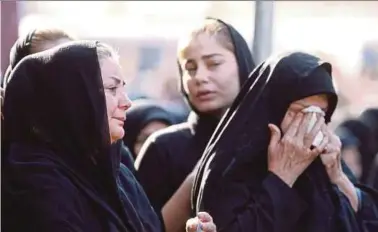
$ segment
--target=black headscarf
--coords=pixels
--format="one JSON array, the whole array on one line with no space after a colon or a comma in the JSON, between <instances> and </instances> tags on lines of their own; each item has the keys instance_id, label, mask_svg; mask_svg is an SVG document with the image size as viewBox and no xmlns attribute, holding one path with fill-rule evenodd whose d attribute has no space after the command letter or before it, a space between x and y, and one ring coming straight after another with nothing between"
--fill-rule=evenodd
<instances>
[{"instance_id":1,"label":"black headscarf","mask_svg":"<svg viewBox=\"0 0 378 232\"><path fill-rule=\"evenodd\" d=\"M294 101L318 94L327 94L329 99L329 106L325 116L325 121L329 123L337 104L337 96L334 89L331 76L331 65L322 61L316 57L305 53L296 52L270 58L255 69L230 108L219 124L210 141L201 159L199 168L193 188L192 198L193 206L196 212L203 210L208 211L209 204L214 205L214 199L219 194L218 190L229 176L250 180L250 183L260 183L268 173L267 166L267 150L270 139L269 123L280 125L289 106ZM319 158L304 172L301 183L297 184L298 190L307 199L313 203L310 207L311 211L306 220L316 220L313 216L325 211L332 210L341 204L333 201L339 196L333 189L323 166ZM229 202L222 202L222 207L236 210L234 204L241 204L239 199L229 199ZM226 223L230 220L229 216L217 212L218 222ZM243 167L251 173L247 178L240 172Z\"/></svg>"},{"instance_id":2,"label":"black headscarf","mask_svg":"<svg viewBox=\"0 0 378 232\"><path fill-rule=\"evenodd\" d=\"M136 142L138 136L142 129L149 123L153 121L159 121L165 123L169 126L175 124L176 120L173 114L163 107L162 105L155 101L150 99L142 99L133 101L132 107L126 112L127 120L124 126L125 131L125 135L123 139L124 142L131 152L134 158L136 157L134 150L134 146Z\"/></svg>"},{"instance_id":3,"label":"black headscarf","mask_svg":"<svg viewBox=\"0 0 378 232\"><path fill-rule=\"evenodd\" d=\"M373 133L373 140L374 140L376 145L374 148L377 153L378 151L378 108L369 108L364 111L359 118L360 118L361 121L369 127L370 127Z\"/></svg>"},{"instance_id":4,"label":"black headscarf","mask_svg":"<svg viewBox=\"0 0 378 232\"><path fill-rule=\"evenodd\" d=\"M373 161L376 154L375 147L376 146L374 141L372 129L362 121L358 119L348 119L339 125L340 128L345 128L351 133L359 140L359 144L358 148L361 155L362 164L363 168L362 175L360 179L361 182L366 183L370 170Z\"/></svg>"},{"instance_id":5,"label":"black headscarf","mask_svg":"<svg viewBox=\"0 0 378 232\"><path fill-rule=\"evenodd\" d=\"M31 55L22 60L12 73L10 81L7 87L4 105L5 133L11 144L9 161L15 164L32 159L32 157L26 157L22 153L12 152L12 144L28 144L32 147L41 147L54 153L43 153L44 158L56 162L71 179L114 221L120 231L126 231L127 217L118 194L118 187L115 179L119 172L120 160L119 146L111 146L109 132L104 91L96 47L96 42L84 41L70 43L43 52ZM38 162L33 162L33 169L45 170L45 164Z\"/></svg>"},{"instance_id":6,"label":"black headscarf","mask_svg":"<svg viewBox=\"0 0 378 232\"><path fill-rule=\"evenodd\" d=\"M19 37L10 50L9 65L2 80L1 87L5 88L7 83L8 83L11 72L22 59L23 58L31 53L32 52L30 52L32 39L34 35L36 30L35 29L28 32L30 33L25 34L25 36Z\"/></svg>"}]
</instances>

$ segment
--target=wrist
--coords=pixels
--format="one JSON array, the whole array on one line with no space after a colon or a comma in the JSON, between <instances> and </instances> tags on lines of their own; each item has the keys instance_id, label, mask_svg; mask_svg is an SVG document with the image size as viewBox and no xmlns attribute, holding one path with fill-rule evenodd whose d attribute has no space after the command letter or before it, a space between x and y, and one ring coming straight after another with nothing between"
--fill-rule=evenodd
<instances>
[{"instance_id":1,"label":"wrist","mask_svg":"<svg viewBox=\"0 0 378 232\"><path fill-rule=\"evenodd\" d=\"M292 174L284 172L277 171L273 169L269 169L269 171L276 175L278 177L287 185L291 188L294 184L296 180L296 179Z\"/></svg>"},{"instance_id":2,"label":"wrist","mask_svg":"<svg viewBox=\"0 0 378 232\"><path fill-rule=\"evenodd\" d=\"M336 175L334 177L330 178L331 183L332 183L338 186L343 186L347 185L347 184L349 181L348 177L341 171L342 172L340 172Z\"/></svg>"}]
</instances>

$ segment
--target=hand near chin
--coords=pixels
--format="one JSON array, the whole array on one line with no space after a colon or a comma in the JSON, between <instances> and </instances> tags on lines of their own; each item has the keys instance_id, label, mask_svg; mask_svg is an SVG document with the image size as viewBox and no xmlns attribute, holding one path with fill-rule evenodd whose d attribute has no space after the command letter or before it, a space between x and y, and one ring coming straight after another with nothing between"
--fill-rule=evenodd
<instances>
[{"instance_id":1,"label":"hand near chin","mask_svg":"<svg viewBox=\"0 0 378 232\"><path fill-rule=\"evenodd\" d=\"M326 169L328 175L331 182L335 184L342 178L344 174L342 170L341 159L341 142L338 136L333 133L329 128L325 127L321 129L323 133L324 134L329 138L329 142L320 156L322 162Z\"/></svg>"}]
</instances>

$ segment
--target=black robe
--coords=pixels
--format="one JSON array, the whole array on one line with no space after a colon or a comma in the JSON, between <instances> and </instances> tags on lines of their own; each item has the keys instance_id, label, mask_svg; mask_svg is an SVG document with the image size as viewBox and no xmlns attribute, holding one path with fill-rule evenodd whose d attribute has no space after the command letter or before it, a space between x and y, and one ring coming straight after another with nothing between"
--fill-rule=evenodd
<instances>
[{"instance_id":1,"label":"black robe","mask_svg":"<svg viewBox=\"0 0 378 232\"><path fill-rule=\"evenodd\" d=\"M292 189L287 185L276 175L267 170L267 148L270 140L269 123L280 125L291 102L310 96L323 93L329 95L329 105L325 118L328 124L336 107L337 96L334 90L331 78L331 65L323 62L313 56L303 53L292 53L276 57L272 57L255 69L228 112L224 115L207 147L201 159L192 193L193 209L194 213L201 211L209 212L212 216L219 232L225 231L230 232L252 231L257 232L291 232L295 231L308 232L339 232L378 231L378 213L375 204L378 200L376 194L373 190L360 186L360 210L355 214L348 200L329 180L322 162L318 157L298 179Z\"/></svg>"},{"instance_id":2,"label":"black robe","mask_svg":"<svg viewBox=\"0 0 378 232\"><path fill-rule=\"evenodd\" d=\"M362 171L362 175L359 182L366 184L367 183L370 170L371 170L375 155L378 151L375 147L377 146L372 129L367 124L362 121L358 119L348 119L338 126L347 130L352 134L359 140L359 144L358 149L361 155L362 167L363 167Z\"/></svg>"},{"instance_id":3,"label":"black robe","mask_svg":"<svg viewBox=\"0 0 378 232\"><path fill-rule=\"evenodd\" d=\"M3 230L15 232L32 231L46 232L73 231L77 232L130 231L162 231L162 224L150 204L143 190L127 167L120 165L120 158L121 141L111 145L110 140L105 98L99 63L96 50L96 42L83 41L70 43L24 58L12 73L6 92L4 105L5 133L10 141L10 152L3 169L2 194L6 203L3 209Z\"/></svg>"},{"instance_id":4,"label":"black robe","mask_svg":"<svg viewBox=\"0 0 378 232\"><path fill-rule=\"evenodd\" d=\"M9 65L4 75L1 80L1 87L5 89L10 77L12 71L21 60L26 56L30 54L31 41L33 36L36 30L32 30L28 33L24 35L26 36L19 37L14 44L11 49L9 57ZM4 122L2 117L1 119L2 126L1 129L1 154L2 162L4 157L5 157L9 150L9 145L8 140L5 135L4 132Z\"/></svg>"},{"instance_id":5,"label":"black robe","mask_svg":"<svg viewBox=\"0 0 378 232\"><path fill-rule=\"evenodd\" d=\"M169 126L178 123L178 121L175 117L175 115L171 112L164 106L157 101L150 99L140 99L133 101L132 106L126 113L127 121L124 125L125 135L123 139L124 143L129 149L134 158L138 155L134 151L134 147L137 141L137 138L142 129L149 123L153 121L159 121L165 123Z\"/></svg>"},{"instance_id":6,"label":"black robe","mask_svg":"<svg viewBox=\"0 0 378 232\"><path fill-rule=\"evenodd\" d=\"M187 95L183 89L182 78L180 79L182 92L192 109L187 122L167 128L154 134L148 139L136 160L137 177L145 190L154 208L159 211L179 187L186 177L193 169L200 158L206 145L217 125L220 120L212 116L199 113L190 103ZM218 20L222 23L226 25L230 32L235 49L235 54L239 70L240 86L244 83L255 66L250 51L246 42L240 34L230 25Z\"/></svg>"}]
</instances>

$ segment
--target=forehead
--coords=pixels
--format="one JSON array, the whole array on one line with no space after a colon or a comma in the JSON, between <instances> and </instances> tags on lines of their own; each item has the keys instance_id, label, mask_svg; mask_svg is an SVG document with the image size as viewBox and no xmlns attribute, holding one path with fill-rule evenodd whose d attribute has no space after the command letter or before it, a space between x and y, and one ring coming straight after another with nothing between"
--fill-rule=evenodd
<instances>
[{"instance_id":1,"label":"forehead","mask_svg":"<svg viewBox=\"0 0 378 232\"><path fill-rule=\"evenodd\" d=\"M100 63L101 74L103 79L116 78L122 80L124 80L124 77L123 77L121 68L119 64L115 59L111 58L104 58L106 59L101 59L99 63Z\"/></svg>"},{"instance_id":2,"label":"forehead","mask_svg":"<svg viewBox=\"0 0 378 232\"><path fill-rule=\"evenodd\" d=\"M205 33L201 33L201 34L196 35L185 41L181 43L179 54L179 57L183 59L193 58L198 57L205 55L217 53L222 54L231 53L218 42L215 35L212 36Z\"/></svg>"}]
</instances>

